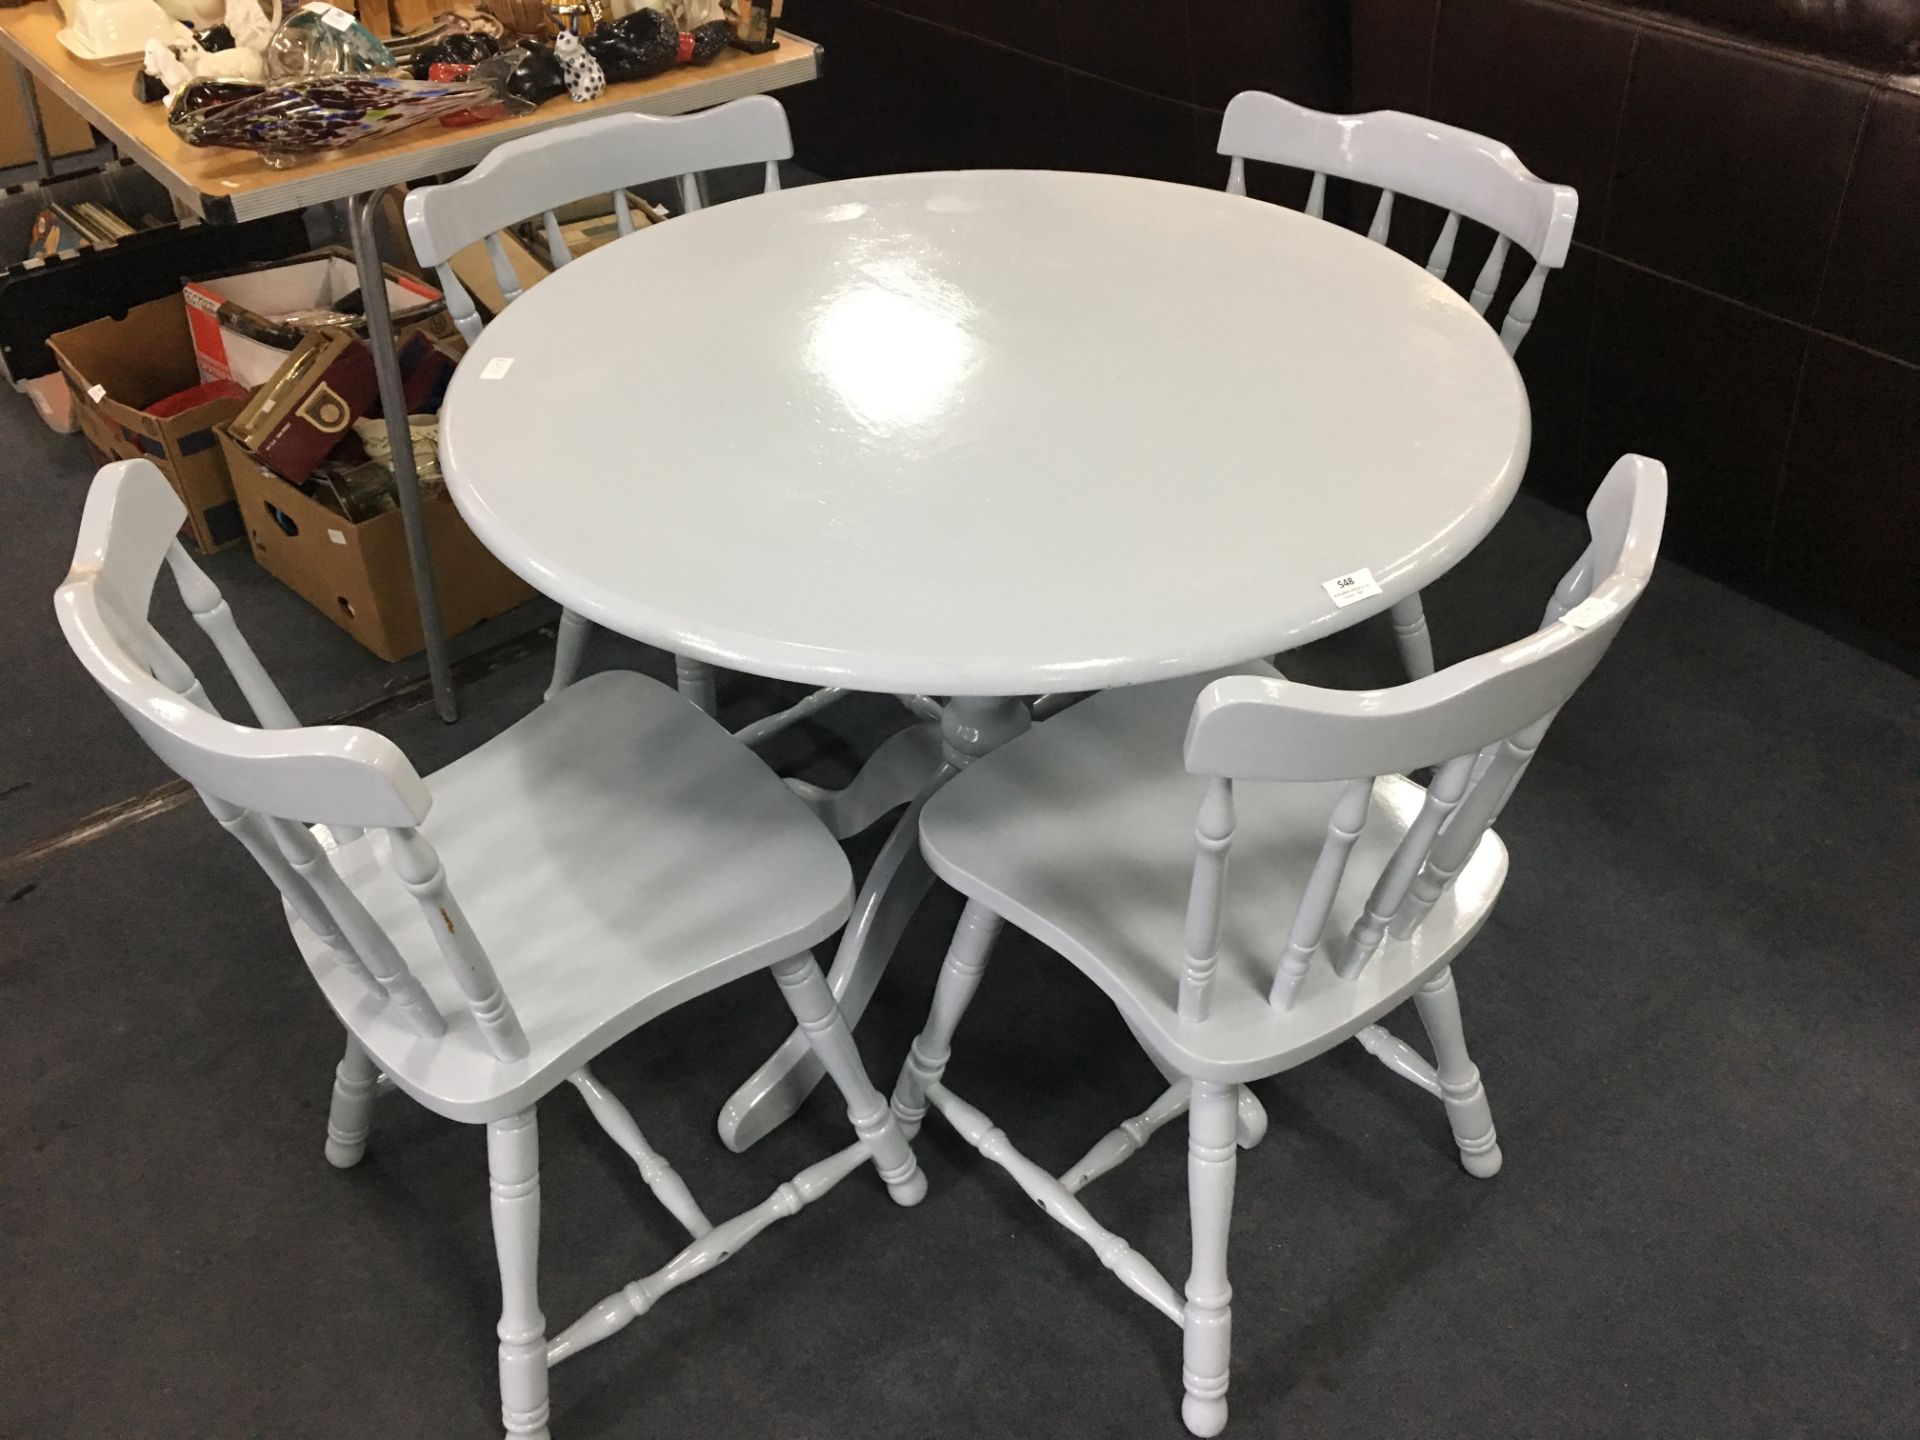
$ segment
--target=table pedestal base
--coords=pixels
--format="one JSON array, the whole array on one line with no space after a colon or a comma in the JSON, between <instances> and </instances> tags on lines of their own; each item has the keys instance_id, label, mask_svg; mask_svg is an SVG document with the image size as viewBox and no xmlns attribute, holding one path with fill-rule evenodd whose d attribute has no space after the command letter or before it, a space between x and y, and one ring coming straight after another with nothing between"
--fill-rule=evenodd
<instances>
[{"instance_id":1,"label":"table pedestal base","mask_svg":"<svg viewBox=\"0 0 1920 1440\"><path fill-rule=\"evenodd\" d=\"M788 782L840 838L860 832L899 805L906 804L858 894L827 979L849 1025L856 1025L887 967L900 936L933 882L918 846L918 816L927 799L960 768L1025 731L1032 721L1024 704L1016 698L956 697L944 706L934 749L935 727L927 724L898 733L882 745L846 789L831 792L799 782ZM720 1137L730 1150L741 1152L791 1117L825 1073L803 1034L796 1029L726 1102L717 1121Z\"/></svg>"}]
</instances>

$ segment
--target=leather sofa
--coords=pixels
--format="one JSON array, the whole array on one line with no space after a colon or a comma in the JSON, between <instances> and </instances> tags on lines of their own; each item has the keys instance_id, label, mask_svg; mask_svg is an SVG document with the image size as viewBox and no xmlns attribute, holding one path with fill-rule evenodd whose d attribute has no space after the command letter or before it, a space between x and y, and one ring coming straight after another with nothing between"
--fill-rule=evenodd
<instances>
[{"instance_id":1,"label":"leather sofa","mask_svg":"<svg viewBox=\"0 0 1920 1440\"><path fill-rule=\"evenodd\" d=\"M1521 361L1533 397L1536 435L1528 489L1574 507L1617 454L1638 449L1667 461L1674 477L1667 552L1677 560L1920 671L1920 0L1195 0L788 0L788 24L828 45L824 83L788 94L803 162L832 175L993 164L1099 169L1219 186L1226 170L1213 151L1221 105L1241 88L1261 87L1325 109L1423 112L1506 140L1537 173L1578 187L1583 202L1571 262L1553 281ZM1396 215L1396 238L1411 252L1429 233L1430 217Z\"/></svg>"}]
</instances>

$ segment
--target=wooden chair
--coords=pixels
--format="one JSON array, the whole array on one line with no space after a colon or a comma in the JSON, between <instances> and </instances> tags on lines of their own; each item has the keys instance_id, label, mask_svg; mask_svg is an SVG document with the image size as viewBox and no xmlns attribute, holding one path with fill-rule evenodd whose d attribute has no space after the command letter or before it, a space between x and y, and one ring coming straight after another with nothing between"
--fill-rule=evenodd
<instances>
[{"instance_id":1,"label":"wooden chair","mask_svg":"<svg viewBox=\"0 0 1920 1440\"><path fill-rule=\"evenodd\" d=\"M1517 246L1535 261L1508 305L1498 333L1510 354L1516 352L1535 319L1548 272L1565 265L1577 213L1578 198L1574 189L1537 179L1504 144L1427 118L1391 111L1342 116L1312 110L1263 91L1236 94L1224 113L1217 150L1231 159L1227 191L1245 196L1248 159L1312 171L1306 213L1322 218L1328 175L1380 188L1367 238L1386 244L1397 193L1432 204L1447 212L1424 268L1444 282L1452 265L1462 216L1490 228L1496 237L1469 293L1474 308L1485 316L1496 295L1512 247ZM1411 678L1434 673L1433 646L1418 592L1390 609L1399 651Z\"/></svg>"},{"instance_id":2,"label":"wooden chair","mask_svg":"<svg viewBox=\"0 0 1920 1440\"><path fill-rule=\"evenodd\" d=\"M1184 1333L1184 1421L1195 1435L1213 1436L1225 1425L1229 1361L1227 1240L1234 1180L1238 1085L1287 1070L1350 1038L1443 1103L1465 1169L1490 1177L1502 1162L1485 1088L1466 1048L1450 964L1488 918L1507 874L1507 852L1491 828L1559 709L1600 659L1651 576L1663 520L1667 480L1658 463L1631 455L1615 465L1590 506L1591 545L1559 586L1536 635L1384 692L1331 692L1288 682L1269 666L1099 694L975 762L926 803L921 844L933 871L968 897L925 1023L898 1078L892 1106L911 1136L932 1107ZM1127 1121L1056 1178L1019 1153L1000 1129L942 1084L954 1034L1005 920L1059 951L1105 992L1162 1071L1181 1077L1147 1112ZM1153 1265L1092 1218L1077 1194L1181 1112L1188 1113L1192 1270L1182 1296ZM1435 1050L1431 1063L1378 1022L1412 997ZM1405 772L1438 766L1425 789Z\"/></svg>"},{"instance_id":3,"label":"wooden chair","mask_svg":"<svg viewBox=\"0 0 1920 1440\"><path fill-rule=\"evenodd\" d=\"M151 748L189 783L281 891L296 946L349 1035L334 1085L324 1153L334 1166L353 1166L365 1152L374 1093L388 1082L439 1115L487 1127L493 1219L503 1291L499 1357L503 1420L510 1436L548 1435L547 1368L623 1327L665 1293L727 1259L774 1219L795 1213L870 1158L899 1204L916 1204L926 1187L902 1131L861 1067L852 1036L810 951L848 916L852 879L840 848L778 779L710 719L667 688L627 671L594 674L450 766L423 778L381 734L346 726L301 728L237 628L224 599L174 539L185 510L149 461L106 466L89 492L72 569L55 597L59 621L73 652ZM768 969L847 1100L858 1140L783 1184L762 1204L715 1226L588 1064L636 1027L733 978ZM540 1203L535 1105L568 1082L692 1239L664 1268L616 1292L550 1341L535 1286ZM215 713L193 673L148 622L149 597L163 561L264 729L235 724Z\"/></svg>"},{"instance_id":4,"label":"wooden chair","mask_svg":"<svg viewBox=\"0 0 1920 1440\"><path fill-rule=\"evenodd\" d=\"M683 207L689 213L704 207L703 172L730 166L763 164L767 192L780 189L779 162L794 154L784 109L770 96L752 96L697 113L675 117L623 114L590 119L500 145L461 180L410 190L404 205L406 224L418 260L435 268L457 327L470 343L479 336L484 321L450 264L455 253L484 238L501 295L510 304L523 293L498 234L503 227L542 214L550 261L557 268L572 260L555 208L586 198L611 194L618 233L629 236L634 228L625 189L676 177ZM580 671L592 623L570 609L562 612L549 699L572 683ZM756 745L841 698L842 690L818 690L777 715L765 717L741 732L744 741ZM714 668L688 657L675 657L679 691L709 715L716 709Z\"/></svg>"}]
</instances>

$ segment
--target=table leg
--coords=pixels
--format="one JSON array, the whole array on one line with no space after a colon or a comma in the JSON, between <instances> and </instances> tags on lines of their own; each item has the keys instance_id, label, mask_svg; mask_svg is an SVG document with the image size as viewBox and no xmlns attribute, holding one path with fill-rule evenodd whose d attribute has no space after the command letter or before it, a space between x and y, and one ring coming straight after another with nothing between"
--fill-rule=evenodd
<instances>
[{"instance_id":1,"label":"table leg","mask_svg":"<svg viewBox=\"0 0 1920 1440\"><path fill-rule=\"evenodd\" d=\"M401 512L432 689L438 713L444 722L456 721L458 713L428 540L404 397L404 386L385 288L385 279L375 227L383 191L375 190L347 200L347 225L358 273L381 403L390 443L398 506Z\"/></svg>"},{"instance_id":2,"label":"table leg","mask_svg":"<svg viewBox=\"0 0 1920 1440\"><path fill-rule=\"evenodd\" d=\"M51 180L55 174L37 94L30 71L17 60L12 63L21 96L23 110L28 122L32 147L41 180Z\"/></svg>"},{"instance_id":3,"label":"table leg","mask_svg":"<svg viewBox=\"0 0 1920 1440\"><path fill-rule=\"evenodd\" d=\"M958 697L948 703L942 716L940 761L894 827L860 891L827 978L849 1025L856 1024L884 973L903 930L933 882L917 845L920 810L936 789L967 763L1022 733L1032 721L1019 699ZM733 1151L743 1151L792 1116L825 1072L798 1029L725 1103L717 1124L722 1141ZM912 773L897 754L887 765L900 764L902 774ZM851 794L866 777L863 773L843 794ZM880 762L889 750L885 745L872 759Z\"/></svg>"}]
</instances>

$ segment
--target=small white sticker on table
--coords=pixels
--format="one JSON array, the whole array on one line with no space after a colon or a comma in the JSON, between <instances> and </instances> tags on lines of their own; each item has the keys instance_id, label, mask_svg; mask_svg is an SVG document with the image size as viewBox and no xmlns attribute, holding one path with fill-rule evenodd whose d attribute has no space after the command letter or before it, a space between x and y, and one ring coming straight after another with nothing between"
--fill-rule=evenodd
<instances>
[{"instance_id":1,"label":"small white sticker on table","mask_svg":"<svg viewBox=\"0 0 1920 1440\"><path fill-rule=\"evenodd\" d=\"M1347 574L1322 582L1325 590L1337 607L1343 608L1349 605L1381 594L1381 588L1367 568L1362 568Z\"/></svg>"},{"instance_id":2,"label":"small white sticker on table","mask_svg":"<svg viewBox=\"0 0 1920 1440\"><path fill-rule=\"evenodd\" d=\"M1589 597L1566 612L1560 622L1579 630L1586 630L1605 621L1620 609L1617 601L1601 597Z\"/></svg>"},{"instance_id":3,"label":"small white sticker on table","mask_svg":"<svg viewBox=\"0 0 1920 1440\"><path fill-rule=\"evenodd\" d=\"M512 357L497 357L487 362L480 374L481 380L497 380L503 378L508 372L513 363Z\"/></svg>"},{"instance_id":4,"label":"small white sticker on table","mask_svg":"<svg viewBox=\"0 0 1920 1440\"><path fill-rule=\"evenodd\" d=\"M87 392L89 398L97 404L106 398L106 392L103 384L96 383L89 388Z\"/></svg>"}]
</instances>

